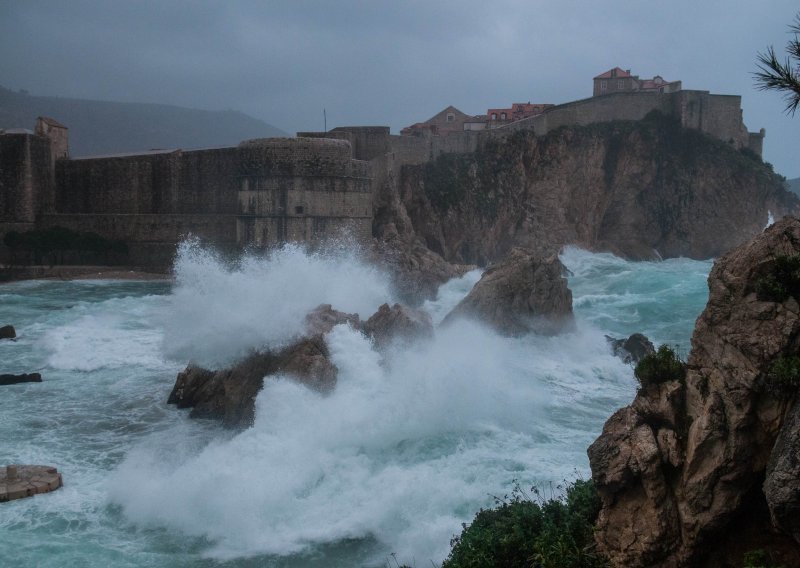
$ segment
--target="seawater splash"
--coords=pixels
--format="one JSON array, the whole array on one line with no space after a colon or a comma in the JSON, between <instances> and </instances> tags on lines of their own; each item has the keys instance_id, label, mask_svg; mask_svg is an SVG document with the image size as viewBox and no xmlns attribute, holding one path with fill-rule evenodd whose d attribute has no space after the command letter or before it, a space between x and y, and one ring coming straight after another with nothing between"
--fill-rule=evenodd
<instances>
[{"instance_id":1,"label":"seawater splash","mask_svg":"<svg viewBox=\"0 0 800 568\"><path fill-rule=\"evenodd\" d=\"M392 301L388 276L361 261L357 249L340 249L311 253L299 245L287 245L266 256L244 255L234 266L230 266L211 250L202 246L196 241L187 241L180 246L175 264L176 283L167 309L163 315L163 326L165 330L164 351L171 359L209 365L222 365L254 348L281 345L302 333L305 315L320 304L329 303L342 312L358 313L362 318L370 317L381 303Z\"/></svg>"},{"instance_id":2,"label":"seawater splash","mask_svg":"<svg viewBox=\"0 0 800 568\"><path fill-rule=\"evenodd\" d=\"M764 228L764 230L765 230L774 224L775 220L773 215L771 211L768 211L768 217L767 222Z\"/></svg>"},{"instance_id":3,"label":"seawater splash","mask_svg":"<svg viewBox=\"0 0 800 568\"><path fill-rule=\"evenodd\" d=\"M643 332L658 342L688 343L693 323L704 304L709 263L677 259L654 263L633 263L570 248L561 256L572 275L577 331L560 337L503 338L480 326L463 322L438 331L435 339L381 356L364 336L343 325L330 333L330 351L339 371L339 387L325 397L285 379L270 379L257 399L256 426L240 433L225 432L214 422L189 420L186 413L164 404L176 374L187 362L174 350L182 341L187 354L219 361L249 347L284 341L295 332L268 321L289 302L284 321L323 302L368 316L389 297L387 279L344 251L313 254L292 247L265 258L253 256L231 266L198 246L181 252L177 283L45 282L0 285L0 319L17 325L18 342L0 342L0 357L11 372L41 371L44 383L6 387L0 402L0 462L53 463L65 474L66 487L45 496L4 504L0 522L0 558L13 565L120 567L383 566L390 552L408 564L426 565L446 556L450 537L494 496L509 492L514 478L525 484L554 482L588 475L586 450L613 411L630 402L636 387L631 369L610 355L603 335ZM424 305L436 322L467 293L479 276L476 271L441 287L438 298ZM239 321L249 325L249 335L237 331ZM195 328L209 324L208 336Z\"/></svg>"}]
</instances>

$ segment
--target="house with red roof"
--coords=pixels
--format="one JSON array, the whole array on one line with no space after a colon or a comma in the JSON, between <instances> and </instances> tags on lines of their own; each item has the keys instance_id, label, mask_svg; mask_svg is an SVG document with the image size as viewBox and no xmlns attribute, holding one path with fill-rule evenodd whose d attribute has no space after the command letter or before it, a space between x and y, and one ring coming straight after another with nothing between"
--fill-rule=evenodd
<instances>
[{"instance_id":1,"label":"house with red roof","mask_svg":"<svg viewBox=\"0 0 800 568\"><path fill-rule=\"evenodd\" d=\"M682 87L681 81L667 81L659 75L654 76L653 79L640 79L639 76L632 75L630 70L624 70L618 67L615 67L593 78L593 96L598 96L620 92L649 92L668 93L680 91Z\"/></svg>"}]
</instances>

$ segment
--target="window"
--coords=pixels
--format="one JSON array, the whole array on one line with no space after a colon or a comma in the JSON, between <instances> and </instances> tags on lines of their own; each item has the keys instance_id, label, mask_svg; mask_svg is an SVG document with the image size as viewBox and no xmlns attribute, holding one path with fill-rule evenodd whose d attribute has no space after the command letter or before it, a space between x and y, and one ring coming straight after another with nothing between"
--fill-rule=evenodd
<instances>
[{"instance_id":1,"label":"window","mask_svg":"<svg viewBox=\"0 0 800 568\"><path fill-rule=\"evenodd\" d=\"M617 89L619 90L623 90L625 87L625 81L623 80L619 80L618 82Z\"/></svg>"},{"instance_id":2,"label":"window","mask_svg":"<svg viewBox=\"0 0 800 568\"><path fill-rule=\"evenodd\" d=\"M454 114L452 113L448 113L446 116L446 121L449 122L454 122L455 118Z\"/></svg>"},{"instance_id":3,"label":"window","mask_svg":"<svg viewBox=\"0 0 800 568\"><path fill-rule=\"evenodd\" d=\"M296 206L295 209L295 214L296 214L300 215L304 213L304 207L302 206Z\"/></svg>"},{"instance_id":4,"label":"window","mask_svg":"<svg viewBox=\"0 0 800 568\"><path fill-rule=\"evenodd\" d=\"M497 120L497 113L492 113L491 116L491 120Z\"/></svg>"},{"instance_id":5,"label":"window","mask_svg":"<svg viewBox=\"0 0 800 568\"><path fill-rule=\"evenodd\" d=\"M507 116L506 113L501 113L501 120L506 120Z\"/></svg>"},{"instance_id":6,"label":"window","mask_svg":"<svg viewBox=\"0 0 800 568\"><path fill-rule=\"evenodd\" d=\"M606 80L602 80L600 84L600 87L601 91L606 91L607 89L607 82Z\"/></svg>"}]
</instances>

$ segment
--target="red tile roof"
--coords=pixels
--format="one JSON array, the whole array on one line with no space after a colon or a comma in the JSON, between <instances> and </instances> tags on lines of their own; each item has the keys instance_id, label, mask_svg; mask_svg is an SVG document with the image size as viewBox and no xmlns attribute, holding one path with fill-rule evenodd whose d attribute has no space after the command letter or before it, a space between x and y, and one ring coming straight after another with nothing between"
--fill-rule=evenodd
<instances>
[{"instance_id":1,"label":"red tile roof","mask_svg":"<svg viewBox=\"0 0 800 568\"><path fill-rule=\"evenodd\" d=\"M596 79L623 78L632 77L629 71L624 70L618 67L612 69L593 78Z\"/></svg>"}]
</instances>

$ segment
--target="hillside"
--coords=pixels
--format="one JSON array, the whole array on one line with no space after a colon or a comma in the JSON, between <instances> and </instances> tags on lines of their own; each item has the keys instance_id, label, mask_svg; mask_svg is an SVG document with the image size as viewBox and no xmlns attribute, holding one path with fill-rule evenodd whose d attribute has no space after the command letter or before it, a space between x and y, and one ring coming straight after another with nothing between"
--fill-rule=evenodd
<instances>
[{"instance_id":1,"label":"hillside","mask_svg":"<svg viewBox=\"0 0 800 568\"><path fill-rule=\"evenodd\" d=\"M70 132L70 152L72 156L78 156L147 150L155 148L195 148L234 145L244 139L287 135L286 133L262 121L236 111L210 111L155 104L125 103L27 95L0 87L0 128L22 128L33 129L37 116L49 116L66 125Z\"/></svg>"}]
</instances>

